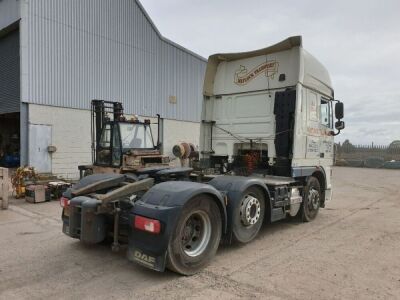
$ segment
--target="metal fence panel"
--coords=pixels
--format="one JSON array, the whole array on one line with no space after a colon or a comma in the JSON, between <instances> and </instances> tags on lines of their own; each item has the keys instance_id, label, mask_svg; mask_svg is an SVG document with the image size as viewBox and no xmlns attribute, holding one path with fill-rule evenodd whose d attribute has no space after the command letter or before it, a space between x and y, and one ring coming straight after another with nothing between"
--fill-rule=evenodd
<instances>
[{"instance_id":1,"label":"metal fence panel","mask_svg":"<svg viewBox=\"0 0 400 300\"><path fill-rule=\"evenodd\" d=\"M370 144L372 145L355 145L348 143L342 144L335 144L335 161L337 165L346 165L358 167L378 167L391 168L395 169L400 168L400 145L393 144L388 146Z\"/></svg>"}]
</instances>

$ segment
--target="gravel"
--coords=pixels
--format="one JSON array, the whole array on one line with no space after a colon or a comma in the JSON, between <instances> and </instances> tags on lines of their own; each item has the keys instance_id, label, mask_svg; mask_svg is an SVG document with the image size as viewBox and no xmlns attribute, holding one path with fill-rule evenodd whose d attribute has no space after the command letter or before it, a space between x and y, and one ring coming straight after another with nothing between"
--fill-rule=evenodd
<instances>
[{"instance_id":1,"label":"gravel","mask_svg":"<svg viewBox=\"0 0 400 300\"><path fill-rule=\"evenodd\" d=\"M316 220L310 223L301 223L292 219L264 226L257 238L247 245L221 246L216 257L208 268L195 276L183 277L170 272L158 273L145 269L126 260L124 251L114 254L107 245L86 246L62 234L60 217L61 209L57 203L29 204L19 200L11 200L9 211L0 211L0 299L133 299L236 299L257 298L280 299L400 299L400 171L335 167L333 173L334 197L320 213Z\"/></svg>"}]
</instances>

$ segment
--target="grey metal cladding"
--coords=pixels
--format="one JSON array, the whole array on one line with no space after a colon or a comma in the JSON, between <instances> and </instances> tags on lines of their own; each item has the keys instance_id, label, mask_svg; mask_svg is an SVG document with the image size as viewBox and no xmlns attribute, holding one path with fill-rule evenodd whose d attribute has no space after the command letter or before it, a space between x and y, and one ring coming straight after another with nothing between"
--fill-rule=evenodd
<instances>
[{"instance_id":1,"label":"grey metal cladding","mask_svg":"<svg viewBox=\"0 0 400 300\"><path fill-rule=\"evenodd\" d=\"M19 31L14 31L0 39L0 114L5 113L20 112L20 74L19 39Z\"/></svg>"},{"instance_id":2,"label":"grey metal cladding","mask_svg":"<svg viewBox=\"0 0 400 300\"><path fill-rule=\"evenodd\" d=\"M162 37L138 2L134 0L87 0L83 1L73 0L30 0L27 8L21 18L25 19L21 26L27 26L27 36L22 37L28 45L28 70L27 83L29 87L22 101L32 103L65 107L89 109L90 100L95 98L123 102L126 113L153 116L158 113L164 118L193 121L200 121L203 80L206 64L204 59ZM176 104L170 103L169 96L176 96Z\"/></svg>"},{"instance_id":3,"label":"grey metal cladding","mask_svg":"<svg viewBox=\"0 0 400 300\"><path fill-rule=\"evenodd\" d=\"M0 0L0 30L8 26L18 20L19 20L20 16L20 12L19 8L20 0Z\"/></svg>"}]
</instances>

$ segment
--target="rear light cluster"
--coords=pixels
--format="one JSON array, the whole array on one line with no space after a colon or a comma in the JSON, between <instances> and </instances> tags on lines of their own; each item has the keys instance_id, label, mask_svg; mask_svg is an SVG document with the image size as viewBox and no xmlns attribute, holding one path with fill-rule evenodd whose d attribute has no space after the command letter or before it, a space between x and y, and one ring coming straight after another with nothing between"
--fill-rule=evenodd
<instances>
[{"instance_id":1,"label":"rear light cluster","mask_svg":"<svg viewBox=\"0 0 400 300\"><path fill-rule=\"evenodd\" d=\"M65 197L61 197L60 199L60 203L61 207L65 208L69 206L70 202L70 200L69 199Z\"/></svg>"},{"instance_id":2,"label":"rear light cluster","mask_svg":"<svg viewBox=\"0 0 400 300\"><path fill-rule=\"evenodd\" d=\"M136 215L135 214L134 221L134 228L151 233L155 234L159 234L161 230L161 226L160 221Z\"/></svg>"}]
</instances>

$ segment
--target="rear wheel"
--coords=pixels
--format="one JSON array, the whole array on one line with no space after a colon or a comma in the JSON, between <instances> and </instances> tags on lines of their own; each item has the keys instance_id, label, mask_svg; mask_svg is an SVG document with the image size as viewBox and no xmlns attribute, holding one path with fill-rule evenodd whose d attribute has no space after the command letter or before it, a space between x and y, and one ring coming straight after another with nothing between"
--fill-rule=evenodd
<instances>
[{"instance_id":1,"label":"rear wheel","mask_svg":"<svg viewBox=\"0 0 400 300\"><path fill-rule=\"evenodd\" d=\"M213 199L206 195L202 195L194 198L186 204L182 211L179 221L168 245L167 266L172 271L185 275L191 275L196 273L206 266L215 255L221 238L222 230L222 223L220 211L217 205Z\"/></svg>"},{"instance_id":2,"label":"rear wheel","mask_svg":"<svg viewBox=\"0 0 400 300\"><path fill-rule=\"evenodd\" d=\"M258 187L253 186L246 189L240 202L234 210L232 220L232 225L233 237L236 242L245 243L249 242L255 238L259 231L263 223L265 212L265 195Z\"/></svg>"},{"instance_id":3,"label":"rear wheel","mask_svg":"<svg viewBox=\"0 0 400 300\"><path fill-rule=\"evenodd\" d=\"M303 201L300 211L302 220L305 222L309 222L315 219L319 211L320 206L322 197L321 189L319 181L316 177L311 176L307 181L306 186L304 190Z\"/></svg>"}]
</instances>

